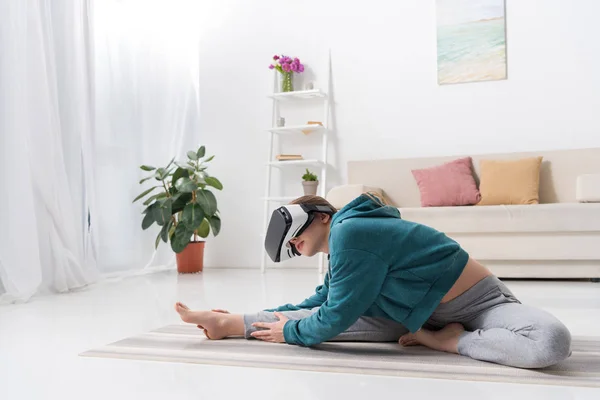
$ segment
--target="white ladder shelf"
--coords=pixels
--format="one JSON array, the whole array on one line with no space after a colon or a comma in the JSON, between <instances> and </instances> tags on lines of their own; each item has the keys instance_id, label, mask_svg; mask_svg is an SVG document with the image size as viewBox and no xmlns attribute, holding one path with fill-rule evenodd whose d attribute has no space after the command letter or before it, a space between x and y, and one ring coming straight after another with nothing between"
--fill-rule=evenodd
<instances>
[{"instance_id":1,"label":"white ladder shelf","mask_svg":"<svg viewBox=\"0 0 600 400\"><path fill-rule=\"evenodd\" d=\"M264 240L270 217L270 204L275 203L287 203L301 196L301 194L294 196L271 196L272 176L272 168L301 167L311 167L320 168L319 189L317 194L322 197L326 197L328 160L328 133L329 109L330 105L328 93L318 89L289 92L276 92L279 86L278 74L275 70L273 94L267 97L272 98L272 119L271 128L267 129L269 133L269 146L268 159L266 165L266 183L264 201L264 218L261 266L261 272L265 273L267 265L267 256L264 244ZM321 159L275 161L273 151L275 135L302 135L304 131L322 135L321 148ZM322 125L299 125L278 127L277 122L280 116L279 107L280 102L302 102L311 101L323 101L323 108ZM323 274L324 257L319 255L318 269ZM329 88L330 71L328 68L325 88Z\"/></svg>"}]
</instances>

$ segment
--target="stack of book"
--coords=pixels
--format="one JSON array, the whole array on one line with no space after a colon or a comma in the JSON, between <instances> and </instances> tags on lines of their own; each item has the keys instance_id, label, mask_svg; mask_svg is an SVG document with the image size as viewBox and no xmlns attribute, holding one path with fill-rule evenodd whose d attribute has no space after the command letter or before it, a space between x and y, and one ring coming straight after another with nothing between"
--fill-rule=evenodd
<instances>
[{"instance_id":1,"label":"stack of book","mask_svg":"<svg viewBox=\"0 0 600 400\"><path fill-rule=\"evenodd\" d=\"M323 126L323 124L319 121L309 121L308 120L307 125L318 125ZM311 132L311 130L302 130L302 132L306 135L310 134Z\"/></svg>"},{"instance_id":2,"label":"stack of book","mask_svg":"<svg viewBox=\"0 0 600 400\"><path fill-rule=\"evenodd\" d=\"M286 154L280 154L276 156L276 159L279 161L286 161L297 160L301 160L304 158L300 155Z\"/></svg>"}]
</instances>

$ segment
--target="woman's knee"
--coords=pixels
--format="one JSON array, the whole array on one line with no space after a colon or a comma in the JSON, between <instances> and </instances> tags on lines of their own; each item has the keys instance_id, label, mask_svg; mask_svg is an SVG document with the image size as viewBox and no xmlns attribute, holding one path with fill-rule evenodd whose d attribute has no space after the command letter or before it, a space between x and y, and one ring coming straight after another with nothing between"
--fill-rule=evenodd
<instances>
[{"instance_id":1,"label":"woman's knee","mask_svg":"<svg viewBox=\"0 0 600 400\"><path fill-rule=\"evenodd\" d=\"M536 351L532 352L529 368L545 368L556 364L568 358L571 354L571 333L564 324L557 320L557 321L545 327L542 335L536 343L537 345Z\"/></svg>"},{"instance_id":2,"label":"woman's knee","mask_svg":"<svg viewBox=\"0 0 600 400\"><path fill-rule=\"evenodd\" d=\"M563 361L568 358L571 354L571 334L567 327L561 322L557 322L553 327L551 332L550 339L552 344L550 346L557 362Z\"/></svg>"}]
</instances>

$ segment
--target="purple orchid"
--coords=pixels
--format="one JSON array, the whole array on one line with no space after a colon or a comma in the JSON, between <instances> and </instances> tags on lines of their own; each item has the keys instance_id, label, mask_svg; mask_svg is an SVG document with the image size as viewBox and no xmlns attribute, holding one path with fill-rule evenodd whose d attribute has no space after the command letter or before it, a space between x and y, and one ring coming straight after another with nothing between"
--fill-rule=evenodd
<instances>
[{"instance_id":1,"label":"purple orchid","mask_svg":"<svg viewBox=\"0 0 600 400\"><path fill-rule=\"evenodd\" d=\"M285 62L282 66L283 71L286 72L290 72L291 68L290 64L286 63Z\"/></svg>"},{"instance_id":2,"label":"purple orchid","mask_svg":"<svg viewBox=\"0 0 600 400\"><path fill-rule=\"evenodd\" d=\"M275 67L275 66L271 64L270 66L269 64L269 69L274 69Z\"/></svg>"},{"instance_id":3,"label":"purple orchid","mask_svg":"<svg viewBox=\"0 0 600 400\"><path fill-rule=\"evenodd\" d=\"M274 59L275 61L279 59L280 57L278 55L274 55L273 57L273 61Z\"/></svg>"}]
</instances>

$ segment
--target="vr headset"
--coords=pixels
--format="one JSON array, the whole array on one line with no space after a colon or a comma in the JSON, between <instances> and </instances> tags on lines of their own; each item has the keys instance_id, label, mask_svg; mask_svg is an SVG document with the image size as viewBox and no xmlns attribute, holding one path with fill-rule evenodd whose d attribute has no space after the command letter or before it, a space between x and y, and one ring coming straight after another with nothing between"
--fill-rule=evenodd
<instances>
[{"instance_id":1,"label":"vr headset","mask_svg":"<svg viewBox=\"0 0 600 400\"><path fill-rule=\"evenodd\" d=\"M290 241L294 238L302 234L305 229L311 224L317 212L333 215L334 211L327 206L303 204L294 204L280 207L273 212L268 227L265 240L265 248L267 253L273 262L281 262L301 255Z\"/></svg>"}]
</instances>

